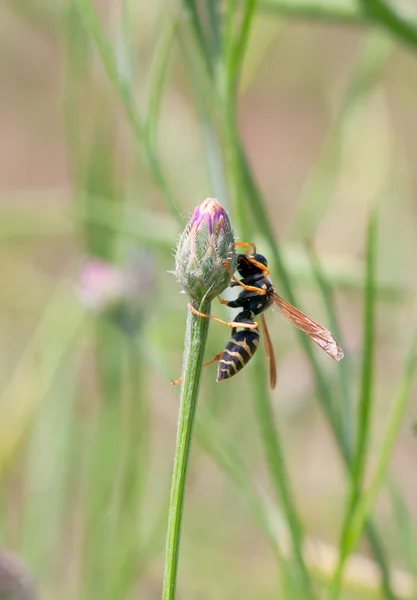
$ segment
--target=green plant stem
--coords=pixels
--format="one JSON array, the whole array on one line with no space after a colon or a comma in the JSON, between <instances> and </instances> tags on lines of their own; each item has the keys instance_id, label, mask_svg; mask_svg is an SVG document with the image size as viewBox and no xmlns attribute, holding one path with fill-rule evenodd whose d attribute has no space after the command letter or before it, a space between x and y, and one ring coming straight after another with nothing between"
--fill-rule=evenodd
<instances>
[{"instance_id":1,"label":"green plant stem","mask_svg":"<svg viewBox=\"0 0 417 600\"><path fill-rule=\"evenodd\" d=\"M216 90L220 99L224 140L225 169L230 193L230 200L238 222L241 236L246 239L248 230L244 204L241 200L244 194L244 177L240 165L239 142L237 135L238 129L236 119L236 96L240 71L249 35L251 24L254 16L255 0L246 0L239 32L234 32L233 22L236 9L236 3L230 0L227 5L224 48L224 55L218 70L219 77L216 82Z\"/></svg>"},{"instance_id":2,"label":"green plant stem","mask_svg":"<svg viewBox=\"0 0 417 600\"><path fill-rule=\"evenodd\" d=\"M119 551L113 554L110 599L126 598L138 569L143 569L147 559L143 554L145 545L144 538L144 516L143 512L147 485L147 477L149 466L149 438L150 426L149 409L146 396L146 371L144 367L144 359L140 343L142 339L141 332L137 339L130 335L126 337L127 348L128 370L130 383L129 390L128 413L121 433L124 440L122 446L122 454L118 469L122 474L115 518L115 530L114 535L115 543Z\"/></svg>"},{"instance_id":3,"label":"green plant stem","mask_svg":"<svg viewBox=\"0 0 417 600\"><path fill-rule=\"evenodd\" d=\"M355 66L340 105L329 129L325 136L314 166L310 171L303 186L298 203L298 208L292 226L293 234L302 239L312 239L334 196L336 186L340 176L342 152L344 136L355 110L375 89L381 79L381 75L393 52L394 44L391 38L376 29L367 34L361 46Z\"/></svg>"},{"instance_id":4,"label":"green plant stem","mask_svg":"<svg viewBox=\"0 0 417 600\"><path fill-rule=\"evenodd\" d=\"M187 319L182 374L183 380L181 392L180 409L170 499L166 546L164 578L162 600L175 600L181 528L184 501L186 477L196 408L201 371L209 323L209 319L197 316L189 310ZM210 303L201 302L199 311L210 315Z\"/></svg>"},{"instance_id":5,"label":"green plant stem","mask_svg":"<svg viewBox=\"0 0 417 600\"><path fill-rule=\"evenodd\" d=\"M417 27L412 21L404 17L391 5L384 0L358 0L364 13L368 18L388 31L401 42L408 45L412 51L417 52Z\"/></svg>"},{"instance_id":6,"label":"green plant stem","mask_svg":"<svg viewBox=\"0 0 417 600\"><path fill-rule=\"evenodd\" d=\"M147 142L151 148L156 148L157 142L158 125L160 114L163 92L167 77L167 70L172 53L174 40L178 25L178 19L174 17L166 20L157 42L152 61L150 78L149 91L145 122L145 130L147 137Z\"/></svg>"},{"instance_id":7,"label":"green plant stem","mask_svg":"<svg viewBox=\"0 0 417 600\"><path fill-rule=\"evenodd\" d=\"M304 599L314 599L315 596L310 577L303 554L304 544L304 532L295 507L290 486L287 468L278 431L275 423L273 410L271 404L269 391L266 383L268 379L264 368L259 367L254 374L254 386L253 395L255 412L260 430L269 471L278 499L282 506L287 520L291 542L292 552L298 573L299 588Z\"/></svg>"},{"instance_id":8,"label":"green plant stem","mask_svg":"<svg viewBox=\"0 0 417 600\"><path fill-rule=\"evenodd\" d=\"M237 90L240 72L249 36L250 29L254 15L256 3L256 0L248 0L244 3L243 14L241 20L240 30L237 35L232 37L232 42L230 45L230 50L227 57L228 84L230 88L230 93L231 95L235 94Z\"/></svg>"},{"instance_id":9,"label":"green plant stem","mask_svg":"<svg viewBox=\"0 0 417 600\"><path fill-rule=\"evenodd\" d=\"M376 244L376 214L372 213L369 220L367 239L366 283L363 321L364 323L364 343L362 365L362 385L360 401L358 409L358 433L357 446L353 469L354 484L358 491L362 483L366 459L366 453L369 436L369 423L371 414L372 402L374 350L375 318L375 305L376 301L375 290Z\"/></svg>"},{"instance_id":10,"label":"green plant stem","mask_svg":"<svg viewBox=\"0 0 417 600\"><path fill-rule=\"evenodd\" d=\"M114 53L106 37L98 17L96 10L92 4L91 0L73 0L75 6L79 13L82 22L86 30L94 42L104 68L110 80L119 94L125 113L140 149L144 153L149 171L155 183L163 193L167 201L168 207L174 216L177 216L176 207L176 197L168 180L158 153L139 115L130 83L120 71L117 64Z\"/></svg>"},{"instance_id":11,"label":"green plant stem","mask_svg":"<svg viewBox=\"0 0 417 600\"><path fill-rule=\"evenodd\" d=\"M345 349L345 356L338 366L341 398L340 407L341 426L344 438L344 444L350 454L352 451L352 444L353 440L352 429L353 414L352 407L352 400L350 390L351 372L350 358ZM340 328L332 296L332 289L326 277L319 259L313 248L309 247L307 249L314 278L321 293L322 298L329 320L331 330L343 348L345 347L342 332Z\"/></svg>"},{"instance_id":12,"label":"green plant stem","mask_svg":"<svg viewBox=\"0 0 417 600\"><path fill-rule=\"evenodd\" d=\"M336 594L341 584L344 566L347 557L354 548L358 541L367 518L383 481L389 461L392 455L393 448L403 420L410 388L417 368L417 343L415 339L406 361L403 376L400 383L399 389L393 404L385 433L382 437L382 441L374 470L367 489L358 500L350 516L349 525L347 529L343 547L340 554L334 577L332 588L335 593L332 597L337 598Z\"/></svg>"},{"instance_id":13,"label":"green plant stem","mask_svg":"<svg viewBox=\"0 0 417 600\"><path fill-rule=\"evenodd\" d=\"M182 3L187 13L196 43L199 47L200 52L202 57L207 74L211 77L213 72L212 58L208 49L208 44L198 12L196 0L182 0Z\"/></svg>"},{"instance_id":14,"label":"green plant stem","mask_svg":"<svg viewBox=\"0 0 417 600\"><path fill-rule=\"evenodd\" d=\"M335 600L339 597L344 563L348 555L348 541L353 516L360 497L367 455L367 448L368 444L372 403L373 379L375 316L375 295L374 276L376 259L375 255L376 237L376 216L374 212L369 218L367 238L366 285L363 320L364 326L363 338L362 381L361 392L358 409L357 436L356 448L352 466L352 476L350 484L350 491L345 512L340 543L340 557L330 589L330 598Z\"/></svg>"},{"instance_id":15,"label":"green plant stem","mask_svg":"<svg viewBox=\"0 0 417 600\"><path fill-rule=\"evenodd\" d=\"M249 207L257 217L259 226L265 237L276 265L276 270L288 300L296 306L297 302L286 267L283 260L269 220L265 210L262 197L248 165L246 156L240 140L241 167L245 175L246 199ZM351 473L352 463L352 455L346 445L346 441L342 433L341 422L332 405L331 396L328 386L311 347L311 343L303 333L299 331L299 339L309 361L315 377L318 399L334 434L335 439L347 470ZM380 570L385 594L387 598L394 599L395 595L392 590L388 566L385 557L385 553L373 523L369 520L366 524L365 529L368 538L374 555Z\"/></svg>"},{"instance_id":16,"label":"green plant stem","mask_svg":"<svg viewBox=\"0 0 417 600\"><path fill-rule=\"evenodd\" d=\"M366 25L372 23L361 10L353 7L353 2L342 4L333 0L327 4L319 0L315 3L310 1L302 2L291 0L258 0L259 11L273 13L279 16L300 20L311 22L327 22L339 25Z\"/></svg>"}]
</instances>

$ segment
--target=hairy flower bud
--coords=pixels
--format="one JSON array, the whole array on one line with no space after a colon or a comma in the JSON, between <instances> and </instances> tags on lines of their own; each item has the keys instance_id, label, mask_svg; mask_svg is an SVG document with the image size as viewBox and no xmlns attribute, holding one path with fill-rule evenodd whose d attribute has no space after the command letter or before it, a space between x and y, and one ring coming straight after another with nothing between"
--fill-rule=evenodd
<instances>
[{"instance_id":1,"label":"hairy flower bud","mask_svg":"<svg viewBox=\"0 0 417 600\"><path fill-rule=\"evenodd\" d=\"M230 272L234 272L236 268L236 254L233 233L227 213L215 198L208 198L194 210L180 239L176 254L176 269L175 274L185 293L189 295L193 304L199 304L204 296L208 302L212 300L226 289L230 282L231 277ZM226 267L225 261L229 263L230 273Z\"/></svg>"}]
</instances>

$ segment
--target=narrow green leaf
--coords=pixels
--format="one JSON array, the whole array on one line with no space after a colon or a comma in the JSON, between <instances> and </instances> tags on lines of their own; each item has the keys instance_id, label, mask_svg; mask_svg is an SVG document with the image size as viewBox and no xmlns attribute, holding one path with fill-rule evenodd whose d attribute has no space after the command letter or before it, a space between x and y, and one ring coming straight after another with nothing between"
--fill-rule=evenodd
<instances>
[{"instance_id":1,"label":"narrow green leaf","mask_svg":"<svg viewBox=\"0 0 417 600\"><path fill-rule=\"evenodd\" d=\"M371 19L377 24L388 31L402 43L408 46L413 52L417 52L417 28L414 22L406 17L395 8L393 4L384 0L359 0L359 3L367 17Z\"/></svg>"},{"instance_id":2,"label":"narrow green leaf","mask_svg":"<svg viewBox=\"0 0 417 600\"><path fill-rule=\"evenodd\" d=\"M360 25L358 26L370 25L371 23L362 10L358 9L357 3L352 0L324 0L258 0L259 11L264 12L271 13L275 15L302 21L307 21L310 23L321 22L345 26Z\"/></svg>"},{"instance_id":3,"label":"narrow green leaf","mask_svg":"<svg viewBox=\"0 0 417 600\"><path fill-rule=\"evenodd\" d=\"M342 431L345 439L344 444L347 448L350 455L352 452L352 445L353 441L352 428L353 417L352 412L351 383L351 372L350 357L347 353L332 297L332 291L326 277L319 259L312 246L308 246L307 250L315 281L320 291L329 321L329 327L332 332L343 348L345 354L343 359L338 366L340 389L340 403L341 425Z\"/></svg>"},{"instance_id":4,"label":"narrow green leaf","mask_svg":"<svg viewBox=\"0 0 417 600\"><path fill-rule=\"evenodd\" d=\"M393 52L394 45L388 37L378 32L371 31L366 37L361 47L355 67L337 115L326 136L316 161L304 184L298 208L292 228L294 234L304 239L311 239L321 220L329 206L338 180L343 137L353 111L375 88L380 80L382 72Z\"/></svg>"},{"instance_id":5,"label":"narrow green leaf","mask_svg":"<svg viewBox=\"0 0 417 600\"><path fill-rule=\"evenodd\" d=\"M377 219L376 210L370 214L367 234L365 292L363 322L364 326L363 337L362 372L362 380L357 419L357 444L353 468L353 484L358 492L362 484L366 463L368 442L370 431L370 418L372 409L375 331L376 294L375 287Z\"/></svg>"},{"instance_id":6,"label":"narrow green leaf","mask_svg":"<svg viewBox=\"0 0 417 600\"><path fill-rule=\"evenodd\" d=\"M417 528L416 523L407 506L405 499L398 486L391 476L388 485L391 503L393 509L395 528L398 535L407 568L413 574L414 580L415 593L413 597L417 599L417 558L415 550L415 545L417 537Z\"/></svg>"},{"instance_id":7,"label":"narrow green leaf","mask_svg":"<svg viewBox=\"0 0 417 600\"><path fill-rule=\"evenodd\" d=\"M253 371L253 388L252 392L255 414L257 419L269 472L278 500L281 505L288 523L289 534L291 539L291 552L297 571L297 583L303 598L314 599L316 596L303 554L305 536L303 527L297 512L291 489L288 472L278 428L276 426L267 383L268 379L265 368L261 368L258 359L258 368Z\"/></svg>"},{"instance_id":8,"label":"narrow green leaf","mask_svg":"<svg viewBox=\"0 0 417 600\"><path fill-rule=\"evenodd\" d=\"M367 453L370 430L370 420L372 409L375 329L375 317L376 307L375 284L377 219L375 209L370 214L368 224L366 252L365 297L364 297L362 366L361 389L357 413L357 426L354 455L352 465L352 476L348 498L343 521L341 537L339 545L339 559L330 589L330 597L335 600L339 597L343 571L345 562L349 554L349 539L352 520L360 497L367 458Z\"/></svg>"},{"instance_id":9,"label":"narrow green leaf","mask_svg":"<svg viewBox=\"0 0 417 600\"><path fill-rule=\"evenodd\" d=\"M406 358L404 370L397 394L393 402L391 410L389 414L385 433L382 437L382 442L376 460L375 466L371 476L369 485L358 501L352 514L344 548L347 555L353 550L359 539L365 522L384 480L388 464L392 454L395 442L398 436L403 420L412 383L416 374L417 368L417 337L416 335Z\"/></svg>"},{"instance_id":10,"label":"narrow green leaf","mask_svg":"<svg viewBox=\"0 0 417 600\"><path fill-rule=\"evenodd\" d=\"M166 20L159 35L153 57L151 69L148 100L145 121L147 142L151 147L156 147L157 133L157 129L164 87L167 77L167 71L172 53L172 49L178 25L178 20L174 16Z\"/></svg>"},{"instance_id":11,"label":"narrow green leaf","mask_svg":"<svg viewBox=\"0 0 417 600\"><path fill-rule=\"evenodd\" d=\"M275 271L287 298L293 305L297 306L297 302L286 265L283 260L281 252L276 240L269 220L264 207L263 199L249 167L242 145L240 145L240 153L241 167L245 175L247 208L250 210L267 242L275 264ZM346 444L341 428L341 423L332 406L332 396L323 373L316 359L309 339L302 332L298 332L301 344L310 364L314 375L319 403L331 427L346 468L350 474L352 466L352 457ZM392 600L395 596L392 591L384 549L372 522L368 521L366 525L366 532L381 573L385 595Z\"/></svg>"}]
</instances>

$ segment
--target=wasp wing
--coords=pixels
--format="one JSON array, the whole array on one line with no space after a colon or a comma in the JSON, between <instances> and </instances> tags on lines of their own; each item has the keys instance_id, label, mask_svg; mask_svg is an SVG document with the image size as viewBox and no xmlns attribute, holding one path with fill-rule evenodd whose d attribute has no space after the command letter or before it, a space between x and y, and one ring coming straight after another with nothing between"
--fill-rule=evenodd
<instances>
[{"instance_id":1,"label":"wasp wing","mask_svg":"<svg viewBox=\"0 0 417 600\"><path fill-rule=\"evenodd\" d=\"M269 364L270 384L271 389L274 389L276 385L276 362L275 355L271 339L269 333L264 315L260 313L260 319L263 331L264 342Z\"/></svg>"},{"instance_id":2,"label":"wasp wing","mask_svg":"<svg viewBox=\"0 0 417 600\"><path fill-rule=\"evenodd\" d=\"M299 310L282 298L275 292L273 299L283 313L285 317L289 320L296 326L303 331L328 354L337 361L341 360L344 355L343 351L339 343L329 331L311 319Z\"/></svg>"}]
</instances>

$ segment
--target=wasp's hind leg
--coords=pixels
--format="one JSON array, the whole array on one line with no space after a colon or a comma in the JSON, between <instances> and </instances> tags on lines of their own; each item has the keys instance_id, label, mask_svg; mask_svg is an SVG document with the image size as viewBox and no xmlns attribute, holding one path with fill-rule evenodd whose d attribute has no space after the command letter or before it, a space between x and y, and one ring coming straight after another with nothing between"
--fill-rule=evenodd
<instances>
[{"instance_id":1,"label":"wasp's hind leg","mask_svg":"<svg viewBox=\"0 0 417 600\"><path fill-rule=\"evenodd\" d=\"M255 322L251 323L247 323L241 324L243 323L231 321L227 322L216 317L202 313L193 307L191 303L189 303L188 306L191 311L198 316L211 319L222 324L234 330L237 327L243 327L249 329L259 329L259 323Z\"/></svg>"},{"instance_id":2,"label":"wasp's hind leg","mask_svg":"<svg viewBox=\"0 0 417 600\"><path fill-rule=\"evenodd\" d=\"M215 362L219 361L221 357L223 352L220 352L216 354L213 359L202 364L202 367L205 367ZM174 386L178 385L181 382L183 378L181 376L180 378L174 381L171 381L171 385Z\"/></svg>"},{"instance_id":3,"label":"wasp's hind leg","mask_svg":"<svg viewBox=\"0 0 417 600\"><path fill-rule=\"evenodd\" d=\"M270 270L262 263L253 258L252 256L248 255L247 257L248 261L254 265L258 268L263 272L263 276L266 277L270 274Z\"/></svg>"}]
</instances>

